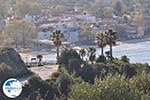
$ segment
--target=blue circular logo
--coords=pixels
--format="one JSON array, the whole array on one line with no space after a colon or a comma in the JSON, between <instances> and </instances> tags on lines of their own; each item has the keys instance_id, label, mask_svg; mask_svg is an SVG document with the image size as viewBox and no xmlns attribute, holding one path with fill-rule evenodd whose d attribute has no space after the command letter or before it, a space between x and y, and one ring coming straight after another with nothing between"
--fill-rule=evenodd
<instances>
[{"instance_id":1,"label":"blue circular logo","mask_svg":"<svg viewBox=\"0 0 150 100\"><path fill-rule=\"evenodd\" d=\"M22 84L20 83L21 82L16 79L10 78L12 79L9 79L6 81L5 82L3 85L3 91L6 96L10 98L16 98L21 94L22 90Z\"/></svg>"}]
</instances>

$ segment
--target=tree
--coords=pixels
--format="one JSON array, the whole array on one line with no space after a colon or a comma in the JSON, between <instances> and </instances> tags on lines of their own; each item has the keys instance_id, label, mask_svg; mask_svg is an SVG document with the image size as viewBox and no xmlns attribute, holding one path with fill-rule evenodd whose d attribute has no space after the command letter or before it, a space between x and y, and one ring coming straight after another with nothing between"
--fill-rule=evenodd
<instances>
[{"instance_id":1,"label":"tree","mask_svg":"<svg viewBox=\"0 0 150 100\"><path fill-rule=\"evenodd\" d=\"M41 55L37 55L38 60L39 58L38 66L39 66L43 65L41 63L43 56Z\"/></svg>"},{"instance_id":2,"label":"tree","mask_svg":"<svg viewBox=\"0 0 150 100\"><path fill-rule=\"evenodd\" d=\"M57 31L54 31L51 37L51 39L56 47L57 53L57 62L58 64L59 54L59 48L62 43L62 38L64 37L63 33L59 30L55 30Z\"/></svg>"},{"instance_id":3,"label":"tree","mask_svg":"<svg viewBox=\"0 0 150 100\"><path fill-rule=\"evenodd\" d=\"M87 48L89 59L89 61L91 61L92 65L96 57L96 49L92 47L88 47L90 48Z\"/></svg>"},{"instance_id":4,"label":"tree","mask_svg":"<svg viewBox=\"0 0 150 100\"><path fill-rule=\"evenodd\" d=\"M36 38L37 34L36 33L36 26L31 22L27 20L23 20L25 19L21 20L16 20L13 22L7 25L4 32L10 37L12 38L12 42L16 47L17 49L18 45L19 45L23 47L25 47L31 40Z\"/></svg>"},{"instance_id":5,"label":"tree","mask_svg":"<svg viewBox=\"0 0 150 100\"><path fill-rule=\"evenodd\" d=\"M118 34L111 29L109 29L106 33L105 31L106 36L106 40L108 45L109 45L110 49L110 61L113 61L113 55L112 52L113 54L112 50L112 46L115 45L116 45L116 34Z\"/></svg>"},{"instance_id":6,"label":"tree","mask_svg":"<svg viewBox=\"0 0 150 100\"><path fill-rule=\"evenodd\" d=\"M41 11L41 7L40 3L39 3L34 0L35 1L25 0L17 0L16 3L16 12L17 16L22 18L26 16L24 15L36 15L40 13Z\"/></svg>"},{"instance_id":7,"label":"tree","mask_svg":"<svg viewBox=\"0 0 150 100\"><path fill-rule=\"evenodd\" d=\"M66 48L61 52L60 59L60 63L65 65L65 67L68 67L69 63L69 60L74 59L79 59L80 60L81 59L80 56L77 51L71 48Z\"/></svg>"},{"instance_id":8,"label":"tree","mask_svg":"<svg viewBox=\"0 0 150 100\"><path fill-rule=\"evenodd\" d=\"M79 51L79 52L82 59L84 59L84 58L86 55L86 48L85 50L84 48Z\"/></svg>"},{"instance_id":9,"label":"tree","mask_svg":"<svg viewBox=\"0 0 150 100\"><path fill-rule=\"evenodd\" d=\"M101 49L101 55L104 55L104 47L105 47L107 43L106 42L106 34L104 33L98 33L96 36L98 47L102 48Z\"/></svg>"}]
</instances>

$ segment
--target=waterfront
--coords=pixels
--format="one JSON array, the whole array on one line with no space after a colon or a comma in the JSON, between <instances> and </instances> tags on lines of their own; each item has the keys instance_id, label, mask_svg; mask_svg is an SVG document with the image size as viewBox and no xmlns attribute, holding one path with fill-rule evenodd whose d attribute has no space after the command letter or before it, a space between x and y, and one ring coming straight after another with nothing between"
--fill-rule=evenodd
<instances>
[{"instance_id":1,"label":"waterfront","mask_svg":"<svg viewBox=\"0 0 150 100\"><path fill-rule=\"evenodd\" d=\"M150 41L144 41L146 42L130 43L123 43L119 45L113 47L113 53L114 57L120 58L121 56L125 55L129 57L132 64L133 63L149 63L150 65ZM43 62L47 62L51 63L56 62L56 53L54 53L50 52L52 53L43 54ZM99 50L101 49L96 47L98 46L91 46L97 48L97 55L99 55L101 51ZM32 57L36 57L35 55L31 55L27 58L30 59ZM85 48L90 46L80 46L81 48ZM107 47L103 50L107 51L110 49ZM27 57L21 57L25 60L23 61L27 61L24 59ZM77 48L78 48L78 47L74 47Z\"/></svg>"}]
</instances>

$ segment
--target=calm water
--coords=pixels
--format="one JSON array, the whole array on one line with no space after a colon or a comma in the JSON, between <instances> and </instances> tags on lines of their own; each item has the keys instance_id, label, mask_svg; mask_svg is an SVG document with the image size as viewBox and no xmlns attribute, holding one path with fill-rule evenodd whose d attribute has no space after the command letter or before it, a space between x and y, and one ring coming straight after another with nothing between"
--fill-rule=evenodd
<instances>
[{"instance_id":1,"label":"calm water","mask_svg":"<svg viewBox=\"0 0 150 100\"><path fill-rule=\"evenodd\" d=\"M113 47L113 54L114 56L119 58L124 55L126 55L131 59L129 60L133 63L149 63L150 65L150 41L146 41L148 42L143 42L131 44L123 44L116 46ZM43 61L46 62L55 62L56 60L56 54L50 54L48 55L43 55ZM97 55L101 54L100 53L100 49L98 47L97 49ZM108 49L106 46L105 51L109 50L109 47ZM87 47L86 45L85 47Z\"/></svg>"},{"instance_id":2,"label":"calm water","mask_svg":"<svg viewBox=\"0 0 150 100\"><path fill-rule=\"evenodd\" d=\"M114 56L117 57L121 57L122 55L126 55L131 59L129 60L133 63L149 63L150 65L150 41L146 41L148 42L143 42L132 44L126 44L114 47L113 52L114 50Z\"/></svg>"}]
</instances>

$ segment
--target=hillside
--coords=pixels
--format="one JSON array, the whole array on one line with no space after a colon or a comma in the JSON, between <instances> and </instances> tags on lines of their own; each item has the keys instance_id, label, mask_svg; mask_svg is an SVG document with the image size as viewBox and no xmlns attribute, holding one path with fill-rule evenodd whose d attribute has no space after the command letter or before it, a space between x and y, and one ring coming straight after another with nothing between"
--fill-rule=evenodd
<instances>
[{"instance_id":1,"label":"hillside","mask_svg":"<svg viewBox=\"0 0 150 100\"><path fill-rule=\"evenodd\" d=\"M21 76L27 73L28 72L26 67L20 56L14 49L10 48L4 48L6 49L1 49L0 52L0 79L1 81L7 78L15 76Z\"/></svg>"}]
</instances>

